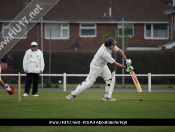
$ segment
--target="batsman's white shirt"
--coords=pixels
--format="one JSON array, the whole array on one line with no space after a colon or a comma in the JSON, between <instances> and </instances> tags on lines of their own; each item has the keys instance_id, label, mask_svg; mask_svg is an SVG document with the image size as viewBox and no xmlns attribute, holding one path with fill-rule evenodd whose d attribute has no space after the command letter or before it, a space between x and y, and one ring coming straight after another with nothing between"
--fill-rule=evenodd
<instances>
[{"instance_id":1,"label":"batsman's white shirt","mask_svg":"<svg viewBox=\"0 0 175 132\"><path fill-rule=\"evenodd\" d=\"M24 71L27 71L27 73L40 73L40 69L42 72L44 69L44 67L45 65L42 50L41 52L38 48L37 51L33 51L30 49L28 49L25 54L23 60L23 67Z\"/></svg>"},{"instance_id":2,"label":"batsman's white shirt","mask_svg":"<svg viewBox=\"0 0 175 132\"><path fill-rule=\"evenodd\" d=\"M112 58L111 53L112 55L112 50L111 50L108 48L103 44L102 45L98 50L96 54L95 54L93 59L91 63L97 66L101 66L102 67L106 65L107 65L108 62L112 64L113 63L116 61ZM113 50L114 51L118 51L119 49L116 45Z\"/></svg>"}]
</instances>

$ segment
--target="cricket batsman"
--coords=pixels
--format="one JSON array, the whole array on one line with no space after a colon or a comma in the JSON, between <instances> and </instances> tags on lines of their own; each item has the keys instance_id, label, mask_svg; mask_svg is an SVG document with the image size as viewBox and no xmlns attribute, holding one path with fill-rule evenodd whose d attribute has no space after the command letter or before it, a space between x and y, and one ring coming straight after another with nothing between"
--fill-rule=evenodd
<instances>
[{"instance_id":1,"label":"cricket batsman","mask_svg":"<svg viewBox=\"0 0 175 132\"><path fill-rule=\"evenodd\" d=\"M1 78L1 76L0 77L0 85L6 90L9 95L15 94L14 93L14 87L13 86L9 86L6 82L6 85ZM0 75L1 75L1 71L4 70L6 70L10 64L10 63L7 59L3 58L1 59L0 60Z\"/></svg>"},{"instance_id":2,"label":"cricket batsman","mask_svg":"<svg viewBox=\"0 0 175 132\"><path fill-rule=\"evenodd\" d=\"M115 72L111 73L107 65L108 62L115 66L122 68L125 68L127 72L129 72L133 70L133 68L131 65L131 60L126 58L126 56L124 52L118 47L117 46L117 41L116 41L112 38L110 37L106 39L105 43L101 45L101 46L96 53L90 64L90 70L88 75L86 79L82 83L77 86L75 90L70 93L71 94L65 97L67 98L65 99L70 100L74 98L82 92L93 85L96 80L96 78L100 75L104 80L106 82L105 93L102 99L104 101L114 101L117 99L112 98L112 93L114 88L115 80ZM112 51L114 51L121 55L121 57L125 60L126 66L123 65L117 62L111 57Z\"/></svg>"}]
</instances>

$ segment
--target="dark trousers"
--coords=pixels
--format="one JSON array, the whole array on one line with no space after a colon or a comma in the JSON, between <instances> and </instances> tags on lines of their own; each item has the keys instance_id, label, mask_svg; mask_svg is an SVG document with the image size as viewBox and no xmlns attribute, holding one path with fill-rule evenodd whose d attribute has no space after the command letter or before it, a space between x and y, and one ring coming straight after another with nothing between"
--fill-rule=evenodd
<instances>
[{"instance_id":1,"label":"dark trousers","mask_svg":"<svg viewBox=\"0 0 175 132\"><path fill-rule=\"evenodd\" d=\"M26 76L25 89L25 93L29 94L32 82L33 82L32 93L32 95L37 94L38 90L38 84L39 78L39 74L33 73L27 73Z\"/></svg>"}]
</instances>

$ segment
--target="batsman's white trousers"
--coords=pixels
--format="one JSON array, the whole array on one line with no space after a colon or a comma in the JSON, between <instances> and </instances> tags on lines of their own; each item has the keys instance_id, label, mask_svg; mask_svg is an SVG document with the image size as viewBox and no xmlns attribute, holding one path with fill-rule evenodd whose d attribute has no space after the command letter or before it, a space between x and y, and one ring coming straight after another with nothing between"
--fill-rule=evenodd
<instances>
[{"instance_id":1,"label":"batsman's white trousers","mask_svg":"<svg viewBox=\"0 0 175 132\"><path fill-rule=\"evenodd\" d=\"M96 79L99 75L104 79L107 84L110 84L111 82L111 73L107 65L103 66L104 67L97 66L92 63L90 65L90 70L88 75L85 81L80 84L76 87L75 91L72 91L71 94L75 96L76 96L88 88L89 88L93 85L96 80ZM108 89L106 86L106 90Z\"/></svg>"}]
</instances>

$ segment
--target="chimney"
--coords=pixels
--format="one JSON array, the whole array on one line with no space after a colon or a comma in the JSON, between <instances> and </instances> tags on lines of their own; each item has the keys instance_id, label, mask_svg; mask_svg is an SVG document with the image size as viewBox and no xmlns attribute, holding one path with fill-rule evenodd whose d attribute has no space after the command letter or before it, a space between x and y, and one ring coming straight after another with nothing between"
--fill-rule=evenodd
<instances>
[{"instance_id":1,"label":"chimney","mask_svg":"<svg viewBox=\"0 0 175 132\"><path fill-rule=\"evenodd\" d=\"M109 16L112 16L112 9L113 8L109 7Z\"/></svg>"}]
</instances>

